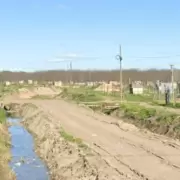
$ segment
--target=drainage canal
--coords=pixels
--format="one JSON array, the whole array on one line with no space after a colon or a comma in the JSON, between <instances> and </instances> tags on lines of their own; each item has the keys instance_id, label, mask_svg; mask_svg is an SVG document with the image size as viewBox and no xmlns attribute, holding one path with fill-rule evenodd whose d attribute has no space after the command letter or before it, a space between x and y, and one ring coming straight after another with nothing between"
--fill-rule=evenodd
<instances>
[{"instance_id":1,"label":"drainage canal","mask_svg":"<svg viewBox=\"0 0 180 180\"><path fill-rule=\"evenodd\" d=\"M34 145L33 138L31 135L20 123L21 119L17 118L9 118L7 119L10 125L8 130L11 135L11 141L12 147L11 149L12 159L10 163L11 169L15 172L17 180L48 180L50 179L48 173L47 167L45 165L38 157L34 151Z\"/></svg>"}]
</instances>

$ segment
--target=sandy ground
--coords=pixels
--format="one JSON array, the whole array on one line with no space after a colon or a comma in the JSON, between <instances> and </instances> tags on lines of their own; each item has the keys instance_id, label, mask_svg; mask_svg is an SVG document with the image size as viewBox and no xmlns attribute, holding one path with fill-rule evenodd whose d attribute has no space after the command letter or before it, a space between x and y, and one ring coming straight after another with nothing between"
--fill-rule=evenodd
<instances>
[{"instance_id":1,"label":"sandy ground","mask_svg":"<svg viewBox=\"0 0 180 180\"><path fill-rule=\"evenodd\" d=\"M26 124L30 130L38 137L38 150L41 156L45 160L53 175L53 179L67 179L102 180L123 180L127 179L138 180L180 180L180 142L160 135L154 134L144 130L140 130L134 126L120 121L118 122L119 126L116 127L117 119L103 115L94 113L88 109L79 106L75 104L69 103L62 100L29 100L27 101L39 107L29 111L27 107L23 112ZM82 138L87 145L91 148L91 155L86 155L82 158L78 153L78 150L73 145L69 145L60 138L60 127L62 127L69 133L76 137ZM26 100L22 100L22 105Z\"/></svg>"},{"instance_id":2,"label":"sandy ground","mask_svg":"<svg viewBox=\"0 0 180 180\"><path fill-rule=\"evenodd\" d=\"M11 100L14 99L12 100L21 99L29 99L35 96L41 95L50 96L56 95L60 93L60 90L56 90L54 87L54 89L49 87L38 87L34 88L30 88L32 89L26 88L20 88L18 92L18 93L10 95L5 97L6 101L7 99Z\"/></svg>"}]
</instances>

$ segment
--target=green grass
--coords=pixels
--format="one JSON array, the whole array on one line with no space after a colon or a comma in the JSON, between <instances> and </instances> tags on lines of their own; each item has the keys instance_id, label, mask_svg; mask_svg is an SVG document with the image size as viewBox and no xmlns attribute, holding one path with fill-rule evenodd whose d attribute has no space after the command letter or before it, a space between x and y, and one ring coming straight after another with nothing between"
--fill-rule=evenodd
<instances>
[{"instance_id":1,"label":"green grass","mask_svg":"<svg viewBox=\"0 0 180 180\"><path fill-rule=\"evenodd\" d=\"M155 116L157 112L156 113L156 109L150 108L148 108L148 109L138 105L139 104L122 104L121 106L120 104L120 109L122 109L123 110L126 117L134 119L145 120L148 118Z\"/></svg>"},{"instance_id":2,"label":"green grass","mask_svg":"<svg viewBox=\"0 0 180 180\"><path fill-rule=\"evenodd\" d=\"M152 105L156 105L160 106L173 108L178 109L180 109L180 103L175 103L175 105L173 105L173 103L166 104L161 102L155 101L157 102L152 102Z\"/></svg>"},{"instance_id":3,"label":"green grass","mask_svg":"<svg viewBox=\"0 0 180 180\"><path fill-rule=\"evenodd\" d=\"M64 98L71 100L73 100L77 102L89 102L100 101L104 100L104 96L100 93L96 92L89 88L84 88L80 87L82 88L64 88L61 94L61 97Z\"/></svg>"},{"instance_id":4,"label":"green grass","mask_svg":"<svg viewBox=\"0 0 180 180\"><path fill-rule=\"evenodd\" d=\"M61 128L60 134L62 138L63 136L64 140L65 140L72 143L76 143L77 144L79 148L85 148L86 150L87 146L87 145L84 144L82 140L83 139L77 138L76 138L66 132L62 129Z\"/></svg>"},{"instance_id":5,"label":"green grass","mask_svg":"<svg viewBox=\"0 0 180 180\"><path fill-rule=\"evenodd\" d=\"M135 123L135 124L148 125L149 128L149 124L151 125L150 130L153 126L153 128L157 129L163 126L175 128L179 127L180 121L180 116L177 114L162 110L158 110L154 108L146 108L137 104L124 104L120 105L120 112L123 112L124 116L125 117L134 121L131 121ZM180 136L180 132L179 130L179 134ZM158 133L158 130L157 131Z\"/></svg>"},{"instance_id":6,"label":"green grass","mask_svg":"<svg viewBox=\"0 0 180 180\"><path fill-rule=\"evenodd\" d=\"M2 109L0 107L0 123L2 124L6 122L6 112Z\"/></svg>"},{"instance_id":7,"label":"green grass","mask_svg":"<svg viewBox=\"0 0 180 180\"><path fill-rule=\"evenodd\" d=\"M153 94L145 94L139 95L129 94L125 94L125 100L135 102L152 102L153 100Z\"/></svg>"},{"instance_id":8,"label":"green grass","mask_svg":"<svg viewBox=\"0 0 180 180\"><path fill-rule=\"evenodd\" d=\"M61 94L62 96L75 101L80 102L92 102L108 100L116 101L120 101L120 94L121 93L117 92L108 93L100 91L95 91L95 89L91 87L86 87L82 86L84 87L72 88L74 87L64 88L62 93ZM141 95L137 95L129 94L127 91L124 95L124 100L130 102L152 102L153 100L153 93L147 93L147 92Z\"/></svg>"}]
</instances>

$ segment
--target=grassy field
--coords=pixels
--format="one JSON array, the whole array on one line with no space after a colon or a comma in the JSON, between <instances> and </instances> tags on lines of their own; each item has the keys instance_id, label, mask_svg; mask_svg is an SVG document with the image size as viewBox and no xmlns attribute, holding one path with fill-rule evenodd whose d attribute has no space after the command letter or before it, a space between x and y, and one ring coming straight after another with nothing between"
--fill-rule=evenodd
<instances>
[{"instance_id":1,"label":"grassy field","mask_svg":"<svg viewBox=\"0 0 180 180\"><path fill-rule=\"evenodd\" d=\"M118 92L107 93L99 91L95 91L94 88L84 87L77 88L73 88L69 87L70 88L64 88L62 93L61 94L62 97L67 99L74 100L78 102L88 102L105 101L120 101L120 93ZM153 100L153 94L135 95L130 94L125 92L123 101L136 102L152 102Z\"/></svg>"}]
</instances>

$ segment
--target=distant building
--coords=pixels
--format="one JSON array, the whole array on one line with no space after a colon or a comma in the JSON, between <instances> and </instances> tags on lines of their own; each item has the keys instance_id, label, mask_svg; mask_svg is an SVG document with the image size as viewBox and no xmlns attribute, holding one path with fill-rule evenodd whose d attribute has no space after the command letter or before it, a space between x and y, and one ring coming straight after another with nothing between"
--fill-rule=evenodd
<instances>
[{"instance_id":1,"label":"distant building","mask_svg":"<svg viewBox=\"0 0 180 180\"><path fill-rule=\"evenodd\" d=\"M172 89L174 89L174 91L177 90L177 83L174 83L173 86L171 82L168 83L160 82L157 84L157 89L158 89L160 93L164 94L166 89L169 89L171 94L173 92Z\"/></svg>"},{"instance_id":2,"label":"distant building","mask_svg":"<svg viewBox=\"0 0 180 180\"><path fill-rule=\"evenodd\" d=\"M5 83L6 87L7 86L11 85L11 82L7 81Z\"/></svg>"},{"instance_id":3,"label":"distant building","mask_svg":"<svg viewBox=\"0 0 180 180\"><path fill-rule=\"evenodd\" d=\"M61 87L62 86L62 82L60 81L55 81L54 84L55 87Z\"/></svg>"},{"instance_id":4,"label":"distant building","mask_svg":"<svg viewBox=\"0 0 180 180\"><path fill-rule=\"evenodd\" d=\"M33 81L32 80L28 80L28 84L33 84Z\"/></svg>"},{"instance_id":5,"label":"distant building","mask_svg":"<svg viewBox=\"0 0 180 180\"><path fill-rule=\"evenodd\" d=\"M138 94L143 94L144 89L142 85L140 84L131 84L130 87L130 93L133 94L137 95Z\"/></svg>"},{"instance_id":6,"label":"distant building","mask_svg":"<svg viewBox=\"0 0 180 180\"><path fill-rule=\"evenodd\" d=\"M24 81L22 80L18 82L20 83L18 84L24 84Z\"/></svg>"}]
</instances>

